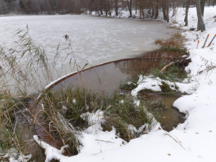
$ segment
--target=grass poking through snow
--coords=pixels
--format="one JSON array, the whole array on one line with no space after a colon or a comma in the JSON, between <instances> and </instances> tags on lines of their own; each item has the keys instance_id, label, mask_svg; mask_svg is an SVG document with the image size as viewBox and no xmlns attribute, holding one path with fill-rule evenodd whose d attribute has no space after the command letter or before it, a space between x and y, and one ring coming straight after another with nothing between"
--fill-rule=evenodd
<instances>
[{"instance_id":1,"label":"grass poking through snow","mask_svg":"<svg viewBox=\"0 0 216 162\"><path fill-rule=\"evenodd\" d=\"M87 119L84 121L81 115L88 112L93 113L99 110L103 112L103 116L104 122L101 123L104 131L108 130L110 131L114 127L116 130L116 135L122 138L127 141L140 136L140 135L150 131L153 124L153 116L147 112L146 103L144 100L141 100L139 105L136 105L132 96L126 95L121 95L116 91L110 96L106 96L103 94L98 94L89 91L83 88L77 87L68 87L68 89L49 92L43 95L43 101L46 116L58 130L56 128L56 133L64 139L67 143L71 140L73 141L74 139L69 139L72 137L65 139L64 134L66 134L66 130L64 130L63 121L58 120L60 115L65 118L67 125L71 126L70 133L74 133L74 137L76 137L76 133L80 131L80 130L84 130L90 126ZM78 151L80 146L75 145ZM137 130L140 128L138 132Z\"/></svg>"}]
</instances>

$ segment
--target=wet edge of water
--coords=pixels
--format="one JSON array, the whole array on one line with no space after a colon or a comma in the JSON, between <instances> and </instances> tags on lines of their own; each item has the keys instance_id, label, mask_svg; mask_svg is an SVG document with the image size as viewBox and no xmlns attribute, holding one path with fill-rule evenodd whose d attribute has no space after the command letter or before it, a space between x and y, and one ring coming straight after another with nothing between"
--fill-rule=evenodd
<instances>
[{"instance_id":1,"label":"wet edge of water","mask_svg":"<svg viewBox=\"0 0 216 162\"><path fill-rule=\"evenodd\" d=\"M148 52L140 55L134 58L127 58L113 61L100 64L83 70L78 72L75 72L58 80L59 81L53 82L55 83L51 85L45 90L49 90L53 88L57 85L69 78L76 75L79 75L80 73L88 71L94 68L101 67L102 67L109 64L116 63L124 61L127 61L141 59L161 59L173 61L177 59L179 59L179 57L168 54L166 55L158 55L158 53L162 51L160 50L155 50L157 51ZM35 127L36 132L39 136L43 138L48 138L46 139L41 139L43 140L51 145L55 147L60 147L60 145L58 145L62 142L52 140L50 136L44 131L42 127L36 124ZM173 108L173 111L175 111L180 114L181 117L185 116L185 114L179 112L177 108ZM166 128L171 130L173 128ZM156 53L154 54L152 56L152 53ZM167 51L164 53L168 53ZM178 122L176 125L176 127L178 123L179 124ZM178 98L177 96L176 100ZM41 99L40 97L39 100ZM163 50L162 52L163 54ZM171 51L170 53L172 53ZM182 122L184 122L183 120ZM38 106L38 103L37 104Z\"/></svg>"},{"instance_id":2,"label":"wet edge of water","mask_svg":"<svg viewBox=\"0 0 216 162\"><path fill-rule=\"evenodd\" d=\"M111 63L115 63L123 61L139 59L139 58L142 59L142 58L145 59L164 59L173 60L173 61L180 58L180 57L175 56L177 57L170 56L172 57L165 56L157 57L151 56L153 57L149 56L153 53L157 53L162 52L167 53L172 53L172 54L175 52L164 51L160 50L156 50L154 51L148 52L135 56L137 57L130 58L126 58L113 61L107 62L97 65L84 69L80 71L77 71L65 76L60 79L56 81L54 81L54 83L47 87L46 90L50 90L51 89L58 84L63 81L73 76L78 74L92 69L98 67L110 64ZM40 100L40 95L38 99ZM169 55L171 54L167 54Z\"/></svg>"}]
</instances>

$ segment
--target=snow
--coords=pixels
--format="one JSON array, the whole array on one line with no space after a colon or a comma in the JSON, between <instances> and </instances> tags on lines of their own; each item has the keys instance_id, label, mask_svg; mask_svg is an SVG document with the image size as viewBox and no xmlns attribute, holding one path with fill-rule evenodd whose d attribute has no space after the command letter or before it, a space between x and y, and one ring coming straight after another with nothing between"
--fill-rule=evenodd
<instances>
[{"instance_id":1,"label":"snow","mask_svg":"<svg viewBox=\"0 0 216 162\"><path fill-rule=\"evenodd\" d=\"M69 146L64 146L60 149L62 150L59 150L55 148L54 148L48 144L40 140L37 135L35 135L33 136L34 140L38 143L38 145L45 149L45 152L46 158L45 162L49 162L53 159L56 159L57 160L62 158L63 157L64 159L67 158L62 155L64 148L68 147Z\"/></svg>"},{"instance_id":2,"label":"snow","mask_svg":"<svg viewBox=\"0 0 216 162\"><path fill-rule=\"evenodd\" d=\"M82 132L83 137L81 141L83 146L85 147L81 148L80 154L87 155L96 155L105 152L114 151L112 150L118 149L125 145L127 142L116 136L116 133L114 127L112 131L108 132L104 132L97 128L97 130L95 127L100 127L99 125L95 125L94 127L95 128L93 129L98 131L93 133L88 130L83 133ZM91 127L90 128L91 130ZM95 147L92 147L93 146Z\"/></svg>"},{"instance_id":3,"label":"snow","mask_svg":"<svg viewBox=\"0 0 216 162\"><path fill-rule=\"evenodd\" d=\"M181 91L186 91L192 87L191 94L189 95L185 95L175 101L173 105L186 114L186 120L183 124L179 124L174 130L168 133L161 129L158 123L153 130L140 137L122 145L120 141L115 141L115 134L114 130L110 132L102 132L100 126L96 124L89 128L86 134L83 132L83 147L78 155L71 157L62 157L60 152L57 153L60 160L65 162L70 161L82 162L85 161L96 162L107 161L128 162L135 161L137 162L150 161L183 162L181 161L212 162L216 162L216 157L215 153L216 147L216 108L215 110L216 101L214 96L216 88L216 74L215 70L208 71L208 70L198 74L201 70L205 70L209 66L216 64L216 42L210 47L201 48L207 35L210 34L210 38L214 37L216 30L216 23L213 18L216 14L216 9L211 7L206 7L204 19L206 24L207 31L202 33L199 31L188 31L190 27L196 27L197 20L196 17L196 8L190 8L189 13L189 26L185 27L183 26L184 14L184 10L180 8L177 16L171 18L171 20L176 22L175 26L183 28L186 31L182 33L187 39L185 46L189 49L191 62L186 69L190 73L189 78L182 83L175 83L179 86ZM141 85L144 78L146 82L144 87L149 87L155 90L159 90L158 86L160 83L159 79L144 76L139 80ZM197 42L199 39L201 43L197 50ZM155 84L154 88L151 87Z\"/></svg>"},{"instance_id":4,"label":"snow","mask_svg":"<svg viewBox=\"0 0 216 162\"><path fill-rule=\"evenodd\" d=\"M105 121L104 118L103 114L104 112L100 110L98 110L94 113L89 113L89 112L81 114L80 117L85 121L87 120L89 125L93 125L99 123L103 123Z\"/></svg>"},{"instance_id":5,"label":"snow","mask_svg":"<svg viewBox=\"0 0 216 162\"><path fill-rule=\"evenodd\" d=\"M76 99L73 99L73 103L76 104Z\"/></svg>"},{"instance_id":6,"label":"snow","mask_svg":"<svg viewBox=\"0 0 216 162\"><path fill-rule=\"evenodd\" d=\"M69 162L73 161L80 162L99 162L103 161L126 162L136 161L137 162L150 161L183 162L181 161L189 162L193 161L198 162L216 162L216 157L215 153L216 147L216 102L215 98L216 84L216 70L205 70L206 69L216 65L216 39L210 47L201 48L208 34L210 34L210 38L207 43L208 44L210 40L216 33L216 23L214 18L212 17L216 15L216 9L212 7L206 7L205 10L204 20L206 24L207 31L201 33L200 31L189 31L188 29L192 27L196 27L197 21L195 8L190 8L189 13L189 26L184 28L184 9L179 8L178 14L170 19L178 23L173 26L180 27L186 31L182 33L187 39L185 46L189 49L191 62L186 69L189 73L189 79L183 83L175 83L180 87L181 91L185 91L193 87L190 95L185 95L175 101L173 105L178 108L181 112L187 114L186 120L183 124L179 124L175 129L168 133L161 128L159 123L156 125L151 132L148 132L140 137L132 140L128 143L115 136L115 129L109 132L103 132L99 123L95 122L84 132L82 132L82 137L80 137L83 145L78 155L70 157L66 157L62 155L62 150L57 150L44 142L39 140L37 136L34 136L35 141L46 150L47 162L52 158L58 159L62 162ZM150 83L144 87L151 85L150 82L159 85L158 80L147 77L145 79ZM198 39L201 42L197 50L197 43ZM154 90L160 90L156 85ZM200 70L204 70L202 74Z\"/></svg>"},{"instance_id":7,"label":"snow","mask_svg":"<svg viewBox=\"0 0 216 162\"><path fill-rule=\"evenodd\" d=\"M27 155L27 156L20 154L17 158L17 156L19 152L19 151L14 148L10 148L12 149L9 149L5 155L3 156L3 160L5 158L9 158L10 162L26 162L30 160L32 156L31 155ZM1 152L0 155L1 157Z\"/></svg>"},{"instance_id":8,"label":"snow","mask_svg":"<svg viewBox=\"0 0 216 162\"><path fill-rule=\"evenodd\" d=\"M131 95L135 97L137 96L138 92L142 91L140 90L145 90L145 89L154 91L159 92L161 91L161 88L162 82L166 83L172 90L177 91L175 87L175 85L179 88L178 91L180 91L182 93L192 94L196 89L198 83L197 82L187 83L171 82L167 80L164 80L158 77L155 78L154 76L150 75L151 76L146 76L140 75L137 84L138 86L134 89L131 91ZM131 84L133 83L128 83Z\"/></svg>"},{"instance_id":9,"label":"snow","mask_svg":"<svg viewBox=\"0 0 216 162\"><path fill-rule=\"evenodd\" d=\"M129 125L128 128L128 130L132 132L132 134L137 133L142 133L146 127L147 128L148 128L148 124L143 124L145 125L141 126L137 131L136 127L132 126L134 125ZM144 132L147 134L147 131Z\"/></svg>"}]
</instances>

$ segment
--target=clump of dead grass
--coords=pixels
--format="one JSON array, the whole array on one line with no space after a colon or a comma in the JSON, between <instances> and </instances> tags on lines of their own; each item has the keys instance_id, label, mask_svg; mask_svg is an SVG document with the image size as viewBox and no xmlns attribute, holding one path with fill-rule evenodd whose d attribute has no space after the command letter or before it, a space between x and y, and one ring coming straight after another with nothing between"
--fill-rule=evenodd
<instances>
[{"instance_id":1,"label":"clump of dead grass","mask_svg":"<svg viewBox=\"0 0 216 162\"><path fill-rule=\"evenodd\" d=\"M103 112L103 116L104 122L102 123L102 127L104 131L111 131L114 127L116 131L116 136L118 136L126 141L130 141L131 139L139 137L140 135L150 131L154 123L153 116L147 112L146 103L144 100L141 100L139 105L136 105L132 96L126 95L121 95L115 91L111 96L107 96L103 94L99 94L91 92L86 89L79 87L75 87L71 86L64 90L45 92L42 98L45 110L44 114L49 122L51 122L55 130L52 130L52 133L56 133L57 138L61 138L68 143L74 143L71 146L77 147L77 151L79 151L80 144L77 137L81 130L85 130L90 126L87 119L84 120L81 115L85 113L94 113L99 110ZM71 136L64 136L68 132ZM67 126L67 129L63 128Z\"/></svg>"},{"instance_id":2,"label":"clump of dead grass","mask_svg":"<svg viewBox=\"0 0 216 162\"><path fill-rule=\"evenodd\" d=\"M29 34L28 26L26 30L17 30L16 37L19 39L15 42L16 44L13 48L9 48L0 45L0 57L1 61L0 76L0 141L0 160L7 161L10 157L4 157L11 149L16 150L12 156L16 159L22 156L23 160L28 161L30 160L35 161L42 161L36 152L29 152L27 149L30 144L29 142L32 135L36 117L31 113L27 104L29 99L32 98L31 94L36 92L40 92L42 86L48 84L52 79L52 72L55 71L55 64L59 56L59 51L58 47L54 60L54 63L51 64L48 60L48 58L45 51L41 45L37 45L32 39ZM25 127L21 125L32 125L27 132L23 132L24 128ZM28 160L25 159L27 154L31 154L35 154L32 157L28 156ZM20 122L20 117L27 121L24 123ZM39 120L37 124L41 125ZM37 99L33 97L35 101ZM27 136L29 140L26 140Z\"/></svg>"},{"instance_id":3,"label":"clump of dead grass","mask_svg":"<svg viewBox=\"0 0 216 162\"><path fill-rule=\"evenodd\" d=\"M171 51L177 52L182 54L186 54L187 52L185 47L184 49L184 44L185 38L181 35L182 34L178 32L174 34L169 38L167 39L159 39L155 40L155 44L157 44L161 45L161 49Z\"/></svg>"}]
</instances>

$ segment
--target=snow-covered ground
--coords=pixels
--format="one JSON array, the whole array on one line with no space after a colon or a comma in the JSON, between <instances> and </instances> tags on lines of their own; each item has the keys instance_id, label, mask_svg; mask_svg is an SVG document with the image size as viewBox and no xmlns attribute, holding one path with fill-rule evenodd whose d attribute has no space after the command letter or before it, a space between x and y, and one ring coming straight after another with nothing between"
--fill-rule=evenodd
<instances>
[{"instance_id":1,"label":"snow-covered ground","mask_svg":"<svg viewBox=\"0 0 216 162\"><path fill-rule=\"evenodd\" d=\"M150 132L136 139L131 140L129 143L121 142L121 139L115 139L115 130L108 132L102 132L97 124L94 129L98 126L98 131L93 134L85 133L83 135L83 146L80 153L76 156L70 157L65 157L61 155L61 151L55 149L47 145L41 141L35 136L35 140L45 148L46 150L47 157L54 157L62 162L67 162L71 161L82 162L86 161L91 162L111 161L122 162L120 161L129 162L133 161L140 162L146 161L155 162L161 161L172 162L180 162L184 161L191 162L191 161L198 162L216 162L216 157L215 153L216 147L216 101L214 96L216 88L216 72L213 67L216 63L216 39L210 47L201 48L208 34L210 35L207 45L216 33L216 24L214 16L216 16L216 8L208 7L210 8L205 8L205 15L206 31L202 33L199 31L189 31L189 27L196 27L197 22L196 15L196 9L192 7L189 11L189 26L184 28L184 10L180 8L178 14L170 20L177 22L176 26L180 27L187 30L183 33L188 40L184 43L190 53L190 57L192 61L186 69L190 73L189 76L191 84L195 84L196 86L193 93L189 95L185 95L174 102L174 106L186 114L186 120L183 124L179 124L174 130L168 133L161 129L159 124ZM197 50L197 43L199 39L200 44ZM201 70L205 70L201 74Z\"/></svg>"},{"instance_id":2,"label":"snow-covered ground","mask_svg":"<svg viewBox=\"0 0 216 162\"><path fill-rule=\"evenodd\" d=\"M184 10L180 8L178 14L170 20L179 23L174 25L182 28L187 31L183 33L188 40L184 43L190 53L190 57L192 61L186 69L189 72L190 82L196 84L194 92L190 95L185 95L174 102L174 106L187 115L186 120L183 124L179 124L174 130L168 133L161 129L158 123L153 130L142 136L127 143L119 138L115 139L115 128L110 132L102 132L96 117L93 119L97 121L89 128L89 131L83 132L83 136L81 140L83 145L78 155L70 157L66 157L62 155L62 150L58 150L39 140L36 135L34 138L36 142L46 149L47 162L53 157L60 160L62 162L69 162L73 161L80 162L102 162L100 161L129 162L133 161L140 162L146 161L153 162L163 161L170 162L180 162L184 161L191 162L216 162L216 157L215 153L216 147L216 101L214 96L216 88L216 70L210 70L216 63L216 39L210 47L201 48L207 35L210 34L210 37L207 43L208 45L209 42L216 33L216 23L213 16L216 16L216 8L209 7L211 8L205 8L205 15L206 31L202 33L199 31L188 31L187 29L191 27L196 27L197 20L196 17L196 8L189 9L189 27L183 27L184 14ZM198 39L201 42L197 50L197 43ZM205 70L201 74L201 70ZM98 117L102 115L99 114Z\"/></svg>"}]
</instances>

